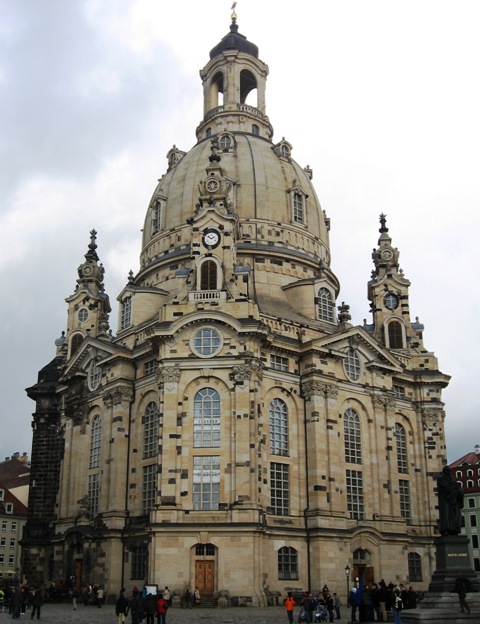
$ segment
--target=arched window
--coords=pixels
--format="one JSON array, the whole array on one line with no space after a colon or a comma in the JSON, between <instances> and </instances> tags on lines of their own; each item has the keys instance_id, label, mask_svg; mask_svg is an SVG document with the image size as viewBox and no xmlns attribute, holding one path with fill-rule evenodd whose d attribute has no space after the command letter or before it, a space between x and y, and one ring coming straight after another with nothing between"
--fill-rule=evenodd
<instances>
[{"instance_id":1,"label":"arched window","mask_svg":"<svg viewBox=\"0 0 480 624\"><path fill-rule=\"evenodd\" d=\"M412 553L408 553L408 574L409 582L419 582L423 580L422 575L421 557L418 553L414 552Z\"/></svg>"},{"instance_id":2,"label":"arched window","mask_svg":"<svg viewBox=\"0 0 480 624\"><path fill-rule=\"evenodd\" d=\"M403 473L408 473L407 448L407 443L406 432L404 428L400 423L396 423L395 428L396 447L397 457L397 464L398 472Z\"/></svg>"},{"instance_id":3,"label":"arched window","mask_svg":"<svg viewBox=\"0 0 480 624\"><path fill-rule=\"evenodd\" d=\"M400 349L404 348L404 342L403 337L402 324L398 321L393 320L388 325L388 335L389 347L393 349Z\"/></svg>"},{"instance_id":4,"label":"arched window","mask_svg":"<svg viewBox=\"0 0 480 624\"><path fill-rule=\"evenodd\" d=\"M255 77L253 73L249 70L243 69L240 73L240 103L247 103L247 97L249 101L249 105L257 107L257 82Z\"/></svg>"},{"instance_id":5,"label":"arched window","mask_svg":"<svg viewBox=\"0 0 480 624\"><path fill-rule=\"evenodd\" d=\"M258 125L256 124L252 124L252 134L256 136L258 136L260 133L260 129Z\"/></svg>"},{"instance_id":6,"label":"arched window","mask_svg":"<svg viewBox=\"0 0 480 624\"><path fill-rule=\"evenodd\" d=\"M332 294L327 288L321 287L318 292L318 313L319 319L331 322L335 321L334 320L334 304Z\"/></svg>"},{"instance_id":7,"label":"arched window","mask_svg":"<svg viewBox=\"0 0 480 624\"><path fill-rule=\"evenodd\" d=\"M200 279L200 290L213 290L217 289L217 265L215 261L211 260L207 260L201 264Z\"/></svg>"},{"instance_id":8,"label":"arched window","mask_svg":"<svg viewBox=\"0 0 480 624\"><path fill-rule=\"evenodd\" d=\"M95 415L92 421L91 428L90 458L89 467L94 468L99 467L100 463L101 442L102 432L102 423L100 415Z\"/></svg>"},{"instance_id":9,"label":"arched window","mask_svg":"<svg viewBox=\"0 0 480 624\"><path fill-rule=\"evenodd\" d=\"M344 439L345 461L350 463L361 464L362 462L361 441L360 418L357 412L353 408L348 408L344 414Z\"/></svg>"},{"instance_id":10,"label":"arched window","mask_svg":"<svg viewBox=\"0 0 480 624\"><path fill-rule=\"evenodd\" d=\"M220 397L218 392L212 388L204 388L196 393L194 400L194 447L220 447Z\"/></svg>"},{"instance_id":11,"label":"arched window","mask_svg":"<svg viewBox=\"0 0 480 624\"><path fill-rule=\"evenodd\" d=\"M270 402L269 414L270 422L270 454L288 456L288 412L286 404L283 400L277 398Z\"/></svg>"},{"instance_id":12,"label":"arched window","mask_svg":"<svg viewBox=\"0 0 480 624\"><path fill-rule=\"evenodd\" d=\"M157 406L154 402L150 402L146 408L144 418L144 439L143 458L155 457L158 453L158 438L159 416L159 412Z\"/></svg>"},{"instance_id":13,"label":"arched window","mask_svg":"<svg viewBox=\"0 0 480 624\"><path fill-rule=\"evenodd\" d=\"M345 372L348 378L352 381L358 381L360 376L361 368L360 359L356 351L352 349L348 349L346 357L344 361L344 366Z\"/></svg>"},{"instance_id":14,"label":"arched window","mask_svg":"<svg viewBox=\"0 0 480 624\"><path fill-rule=\"evenodd\" d=\"M77 333L72 337L71 346L71 356L77 351L84 339L84 335Z\"/></svg>"},{"instance_id":15,"label":"arched window","mask_svg":"<svg viewBox=\"0 0 480 624\"><path fill-rule=\"evenodd\" d=\"M227 134L224 134L220 136L219 141L219 148L224 151L229 150L232 146L232 141L231 136Z\"/></svg>"},{"instance_id":16,"label":"arched window","mask_svg":"<svg viewBox=\"0 0 480 624\"><path fill-rule=\"evenodd\" d=\"M121 316L120 323L121 329L125 329L127 327L131 325L132 320L131 316L132 310L132 300L131 296L127 296L129 297L125 297L121 303Z\"/></svg>"},{"instance_id":17,"label":"arched window","mask_svg":"<svg viewBox=\"0 0 480 624\"><path fill-rule=\"evenodd\" d=\"M296 549L291 547L283 547L278 550L278 578L285 580L294 580L298 579L298 553Z\"/></svg>"}]
</instances>

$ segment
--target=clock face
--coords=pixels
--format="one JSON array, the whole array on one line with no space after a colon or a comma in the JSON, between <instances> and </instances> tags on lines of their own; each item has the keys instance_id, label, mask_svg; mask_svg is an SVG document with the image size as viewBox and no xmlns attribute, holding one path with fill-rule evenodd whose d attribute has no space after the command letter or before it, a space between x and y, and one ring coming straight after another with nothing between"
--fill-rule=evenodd
<instances>
[{"instance_id":1,"label":"clock face","mask_svg":"<svg viewBox=\"0 0 480 624\"><path fill-rule=\"evenodd\" d=\"M204 234L203 238L203 242L206 247L214 248L215 247L219 244L220 240L220 234L215 230L207 230Z\"/></svg>"},{"instance_id":2,"label":"clock face","mask_svg":"<svg viewBox=\"0 0 480 624\"><path fill-rule=\"evenodd\" d=\"M207 191L212 192L213 192L217 191L219 187L219 183L218 180L215 179L211 179L206 182L206 187Z\"/></svg>"},{"instance_id":3,"label":"clock face","mask_svg":"<svg viewBox=\"0 0 480 624\"><path fill-rule=\"evenodd\" d=\"M88 276L92 274L93 268L89 265L88 265L83 268L83 274L86 276Z\"/></svg>"},{"instance_id":4,"label":"clock face","mask_svg":"<svg viewBox=\"0 0 480 624\"><path fill-rule=\"evenodd\" d=\"M393 255L391 251L392 250L386 249L382 251L381 254L382 259L386 261L391 260L391 259L393 256Z\"/></svg>"},{"instance_id":5,"label":"clock face","mask_svg":"<svg viewBox=\"0 0 480 624\"><path fill-rule=\"evenodd\" d=\"M399 304L399 300L398 296L392 293L388 293L385 297L384 301L385 305L388 309L393 310L397 308Z\"/></svg>"}]
</instances>

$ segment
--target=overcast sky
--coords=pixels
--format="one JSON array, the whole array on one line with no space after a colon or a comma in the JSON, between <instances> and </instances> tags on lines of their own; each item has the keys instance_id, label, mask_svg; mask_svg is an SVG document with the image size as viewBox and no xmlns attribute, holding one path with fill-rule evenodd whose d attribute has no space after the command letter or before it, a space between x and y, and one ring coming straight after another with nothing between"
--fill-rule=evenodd
<instances>
[{"instance_id":1,"label":"overcast sky","mask_svg":"<svg viewBox=\"0 0 480 624\"><path fill-rule=\"evenodd\" d=\"M373 266L370 254L378 242L379 214L383 211L405 275L410 281L410 312L425 325L424 342L439 358L440 369L453 377L445 393L448 460L454 461L480 443L479 409L472 393L478 382L480 288L474 282L479 271L480 179L479 1L405 1L239 0L236 8L240 33L259 46L260 58L268 64L267 111L278 141L284 136L293 146L293 156L302 166L311 165L318 197L331 222L332 268L341 282L340 300L350 304L353 324L371 320L366 288ZM195 129L203 115L202 89L198 71L208 62L210 49L229 31L231 0L73 0L0 0L0 119L1 345L1 413L0 459L18 451L31 453L31 415L35 407L23 390L36 382L38 370L55 357L54 342L66 328L67 310L65 299L74 292L79 264L83 261L92 227L98 231L98 253L106 269L105 284L114 309L110 321L114 332L117 326L117 298L131 270L138 272L144 214L158 178L166 171L166 154L173 144L186 151L195 144Z\"/></svg>"}]
</instances>

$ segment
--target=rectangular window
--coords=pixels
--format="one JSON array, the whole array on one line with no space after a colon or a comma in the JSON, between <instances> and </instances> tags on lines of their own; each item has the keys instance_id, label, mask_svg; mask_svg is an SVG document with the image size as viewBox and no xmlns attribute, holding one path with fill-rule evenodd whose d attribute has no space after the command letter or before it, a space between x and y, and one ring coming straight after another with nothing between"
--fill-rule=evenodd
<instances>
[{"instance_id":1,"label":"rectangular window","mask_svg":"<svg viewBox=\"0 0 480 624\"><path fill-rule=\"evenodd\" d=\"M476 527L477 525L477 520L476 515L471 514L470 517L470 526L472 527Z\"/></svg>"},{"instance_id":2,"label":"rectangular window","mask_svg":"<svg viewBox=\"0 0 480 624\"><path fill-rule=\"evenodd\" d=\"M393 385L393 389L392 387L394 397L398 399L405 399L405 388L401 386L395 385Z\"/></svg>"},{"instance_id":3,"label":"rectangular window","mask_svg":"<svg viewBox=\"0 0 480 624\"><path fill-rule=\"evenodd\" d=\"M289 473L289 465L281 463L272 462L270 466L270 475L271 503L272 513L276 515L289 515L289 500L290 496Z\"/></svg>"},{"instance_id":4,"label":"rectangular window","mask_svg":"<svg viewBox=\"0 0 480 624\"><path fill-rule=\"evenodd\" d=\"M2 522L2 532L6 532L7 528L7 522L8 521L4 520Z\"/></svg>"},{"instance_id":5,"label":"rectangular window","mask_svg":"<svg viewBox=\"0 0 480 624\"><path fill-rule=\"evenodd\" d=\"M278 553L278 578L284 580L298 580L298 553L294 548L288 547L282 547Z\"/></svg>"},{"instance_id":6,"label":"rectangular window","mask_svg":"<svg viewBox=\"0 0 480 624\"><path fill-rule=\"evenodd\" d=\"M3 501L4 499L4 490L2 489L0 489L0 501Z\"/></svg>"},{"instance_id":7,"label":"rectangular window","mask_svg":"<svg viewBox=\"0 0 480 624\"><path fill-rule=\"evenodd\" d=\"M152 219L151 223L152 227L152 235L158 232L160 227L160 217L161 203L157 200L154 205L152 207ZM133 577L136 578L141 578L139 577Z\"/></svg>"},{"instance_id":8,"label":"rectangular window","mask_svg":"<svg viewBox=\"0 0 480 624\"><path fill-rule=\"evenodd\" d=\"M363 481L363 475L362 471L348 470L346 472L347 500L347 508L351 519L359 520L364 518L364 504Z\"/></svg>"},{"instance_id":9,"label":"rectangular window","mask_svg":"<svg viewBox=\"0 0 480 624\"><path fill-rule=\"evenodd\" d=\"M131 297L126 297L121 304L121 329L125 329L127 327L131 325L131 321L132 301Z\"/></svg>"},{"instance_id":10,"label":"rectangular window","mask_svg":"<svg viewBox=\"0 0 480 624\"><path fill-rule=\"evenodd\" d=\"M13 566L14 565L14 561L15 557L14 555L9 555L8 560L8 562L9 566Z\"/></svg>"},{"instance_id":11,"label":"rectangular window","mask_svg":"<svg viewBox=\"0 0 480 624\"><path fill-rule=\"evenodd\" d=\"M409 481L405 480L399 480L400 511L401 515L405 519L407 524L411 524L411 507L410 494Z\"/></svg>"},{"instance_id":12,"label":"rectangular window","mask_svg":"<svg viewBox=\"0 0 480 624\"><path fill-rule=\"evenodd\" d=\"M11 526L11 532L14 533L16 532L17 528L17 523L16 521L12 521Z\"/></svg>"},{"instance_id":13,"label":"rectangular window","mask_svg":"<svg viewBox=\"0 0 480 624\"><path fill-rule=\"evenodd\" d=\"M4 565L5 557L3 554L0 554L0 566L3 566Z\"/></svg>"},{"instance_id":14,"label":"rectangular window","mask_svg":"<svg viewBox=\"0 0 480 624\"><path fill-rule=\"evenodd\" d=\"M477 536L476 534L471 536L472 544L472 548L473 548L477 549L479 546L478 534Z\"/></svg>"},{"instance_id":15,"label":"rectangular window","mask_svg":"<svg viewBox=\"0 0 480 624\"><path fill-rule=\"evenodd\" d=\"M293 214L294 222L301 223L305 223L304 197L301 193L295 192L293 196Z\"/></svg>"},{"instance_id":16,"label":"rectangular window","mask_svg":"<svg viewBox=\"0 0 480 624\"><path fill-rule=\"evenodd\" d=\"M15 549L16 545L16 540L15 538L11 538L10 541L10 549Z\"/></svg>"},{"instance_id":17,"label":"rectangular window","mask_svg":"<svg viewBox=\"0 0 480 624\"><path fill-rule=\"evenodd\" d=\"M2 537L1 539L0 537L0 548L4 549L6 546L6 538Z\"/></svg>"},{"instance_id":18,"label":"rectangular window","mask_svg":"<svg viewBox=\"0 0 480 624\"><path fill-rule=\"evenodd\" d=\"M475 559L474 557L474 571L476 572L480 572L480 558L476 557Z\"/></svg>"},{"instance_id":19,"label":"rectangular window","mask_svg":"<svg viewBox=\"0 0 480 624\"><path fill-rule=\"evenodd\" d=\"M89 514L91 520L97 515L98 511L99 497L99 493L100 475L97 473L89 475L88 480L88 494Z\"/></svg>"},{"instance_id":20,"label":"rectangular window","mask_svg":"<svg viewBox=\"0 0 480 624\"><path fill-rule=\"evenodd\" d=\"M135 580L140 579L143 581L147 576L147 546L141 546L139 547L134 547L130 549L131 561L131 580Z\"/></svg>"},{"instance_id":21,"label":"rectangular window","mask_svg":"<svg viewBox=\"0 0 480 624\"><path fill-rule=\"evenodd\" d=\"M218 510L219 506L220 492L220 456L197 456L193 458L194 462L193 467L193 506L194 510Z\"/></svg>"},{"instance_id":22,"label":"rectangular window","mask_svg":"<svg viewBox=\"0 0 480 624\"><path fill-rule=\"evenodd\" d=\"M158 366L158 361L156 360L150 360L144 364L144 375L147 376L154 374L157 370Z\"/></svg>"},{"instance_id":23,"label":"rectangular window","mask_svg":"<svg viewBox=\"0 0 480 624\"><path fill-rule=\"evenodd\" d=\"M8 514L12 514L13 512L13 503L6 503L5 508L6 513Z\"/></svg>"},{"instance_id":24,"label":"rectangular window","mask_svg":"<svg viewBox=\"0 0 480 624\"><path fill-rule=\"evenodd\" d=\"M145 516L152 510L156 501L157 477L157 464L151 464L143 467L142 501L142 512Z\"/></svg>"},{"instance_id":25,"label":"rectangular window","mask_svg":"<svg viewBox=\"0 0 480 624\"><path fill-rule=\"evenodd\" d=\"M277 370L285 372L288 372L288 366L289 362L288 358L283 357L274 355L271 355L270 361L271 365L271 368Z\"/></svg>"}]
</instances>

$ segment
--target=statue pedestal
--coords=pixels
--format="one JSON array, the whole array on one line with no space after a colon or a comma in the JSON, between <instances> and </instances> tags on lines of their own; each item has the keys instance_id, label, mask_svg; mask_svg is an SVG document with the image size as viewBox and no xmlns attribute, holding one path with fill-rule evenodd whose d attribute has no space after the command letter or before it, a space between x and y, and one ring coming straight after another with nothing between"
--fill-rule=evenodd
<instances>
[{"instance_id":1,"label":"statue pedestal","mask_svg":"<svg viewBox=\"0 0 480 624\"><path fill-rule=\"evenodd\" d=\"M468 537L459 535L440 537L436 541L436 568L429 586L428 591L434 593L455 591L456 580L460 577L464 578L469 586L469 591L480 591L480 583L478 578L471 566L470 557L468 551Z\"/></svg>"}]
</instances>

